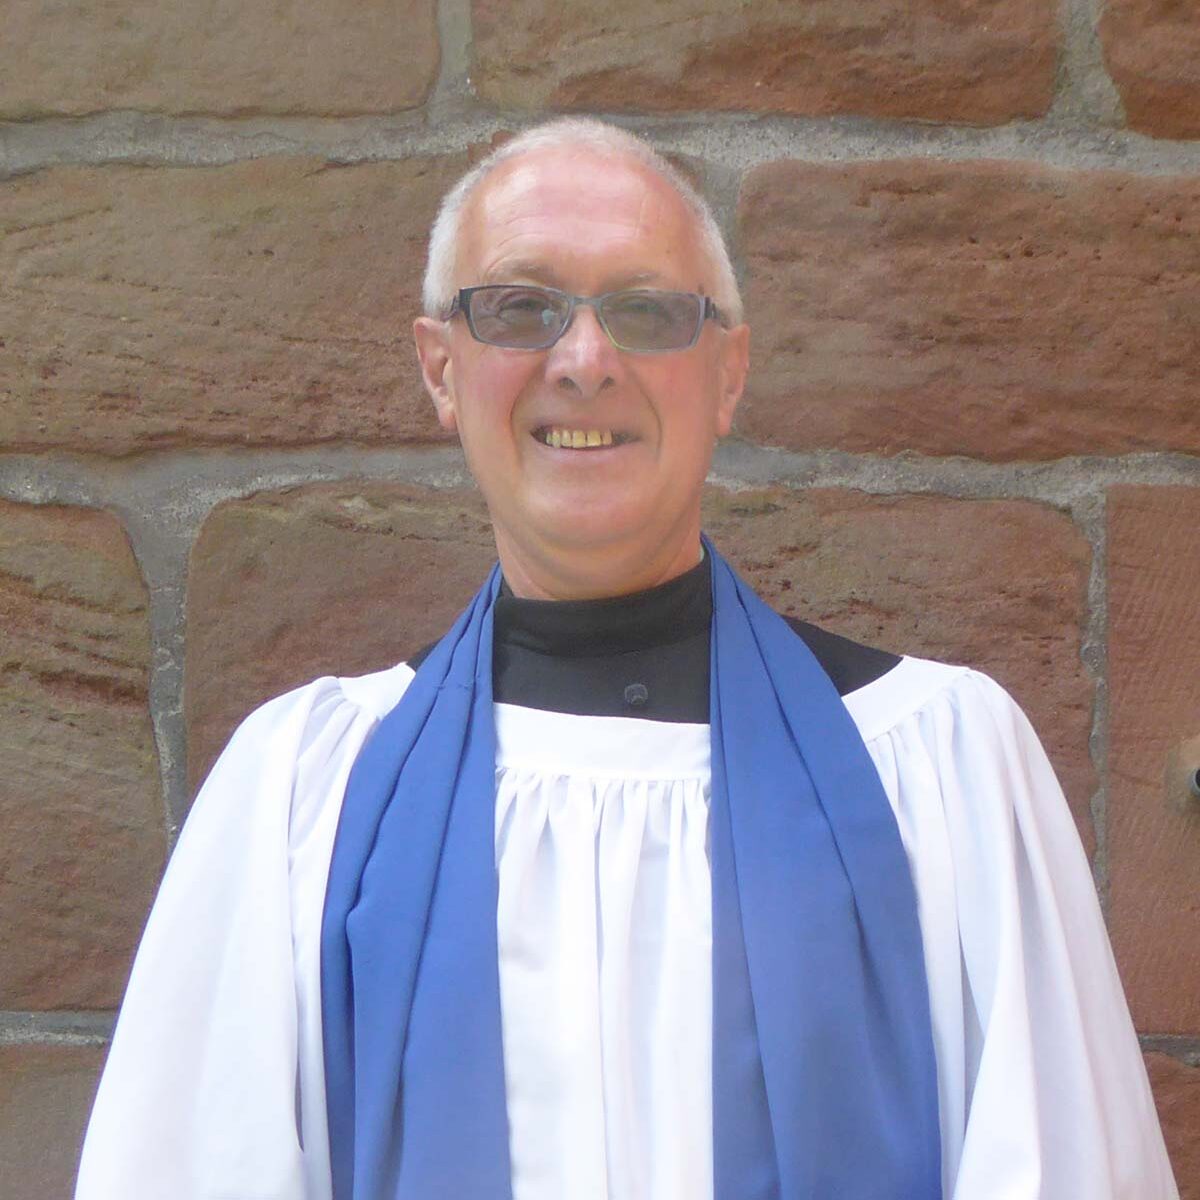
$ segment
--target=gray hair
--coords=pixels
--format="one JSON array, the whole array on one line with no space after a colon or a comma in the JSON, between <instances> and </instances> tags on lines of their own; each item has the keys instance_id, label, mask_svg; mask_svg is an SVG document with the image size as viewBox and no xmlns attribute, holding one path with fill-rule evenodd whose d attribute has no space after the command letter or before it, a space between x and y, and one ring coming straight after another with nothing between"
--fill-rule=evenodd
<instances>
[{"instance_id":1,"label":"gray hair","mask_svg":"<svg viewBox=\"0 0 1200 1200\"><path fill-rule=\"evenodd\" d=\"M579 146L607 155L629 157L652 170L675 189L695 218L702 250L709 260L714 274L713 300L732 325L741 324L743 309L738 286L723 235L707 202L676 168L641 138L618 127L592 118L562 117L528 129L499 146L468 171L444 196L431 232L423 289L423 304L425 315L440 319L450 307L455 294L455 258L463 211L476 189L500 164L523 154L540 149Z\"/></svg>"}]
</instances>

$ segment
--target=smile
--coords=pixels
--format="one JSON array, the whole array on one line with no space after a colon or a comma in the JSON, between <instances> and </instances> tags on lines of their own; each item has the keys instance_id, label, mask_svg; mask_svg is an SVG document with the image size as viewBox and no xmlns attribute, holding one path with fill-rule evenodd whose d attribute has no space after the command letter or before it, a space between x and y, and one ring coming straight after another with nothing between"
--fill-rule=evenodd
<instances>
[{"instance_id":1,"label":"smile","mask_svg":"<svg viewBox=\"0 0 1200 1200\"><path fill-rule=\"evenodd\" d=\"M556 448L578 450L594 449L621 445L630 440L627 435L604 429L576 429L557 427L540 427L533 432L533 436L541 443Z\"/></svg>"}]
</instances>

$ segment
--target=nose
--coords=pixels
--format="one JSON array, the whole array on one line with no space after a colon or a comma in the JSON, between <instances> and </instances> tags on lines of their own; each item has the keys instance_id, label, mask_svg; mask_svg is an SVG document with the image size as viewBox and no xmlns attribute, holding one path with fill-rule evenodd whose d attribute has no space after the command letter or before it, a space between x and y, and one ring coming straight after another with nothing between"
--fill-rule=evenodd
<instances>
[{"instance_id":1,"label":"nose","mask_svg":"<svg viewBox=\"0 0 1200 1200\"><path fill-rule=\"evenodd\" d=\"M584 399L589 399L616 385L622 370L621 355L601 326L593 307L579 304L573 313L570 325L548 353L547 370L550 382L556 387Z\"/></svg>"}]
</instances>

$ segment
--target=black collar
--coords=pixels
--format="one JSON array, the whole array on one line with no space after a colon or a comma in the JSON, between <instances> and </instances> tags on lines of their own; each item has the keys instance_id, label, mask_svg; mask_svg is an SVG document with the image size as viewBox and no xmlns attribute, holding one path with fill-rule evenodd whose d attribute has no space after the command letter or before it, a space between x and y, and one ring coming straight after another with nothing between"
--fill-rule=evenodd
<instances>
[{"instance_id":1,"label":"black collar","mask_svg":"<svg viewBox=\"0 0 1200 1200\"><path fill-rule=\"evenodd\" d=\"M493 690L496 701L559 712L598 716L634 716L663 721L703 722L708 720L711 591L709 563L705 562L656 588L623 596L589 601L545 601L516 598L505 585L494 606ZM897 656L862 645L786 615L787 624L805 641L842 695L876 680L900 662ZM408 659L415 671L432 648L432 644Z\"/></svg>"},{"instance_id":2,"label":"black collar","mask_svg":"<svg viewBox=\"0 0 1200 1200\"><path fill-rule=\"evenodd\" d=\"M517 598L504 583L494 609L494 638L498 644L562 658L607 657L673 644L708 632L712 613L710 569L707 559L685 573L648 590L610 598L576 601L549 601Z\"/></svg>"}]
</instances>

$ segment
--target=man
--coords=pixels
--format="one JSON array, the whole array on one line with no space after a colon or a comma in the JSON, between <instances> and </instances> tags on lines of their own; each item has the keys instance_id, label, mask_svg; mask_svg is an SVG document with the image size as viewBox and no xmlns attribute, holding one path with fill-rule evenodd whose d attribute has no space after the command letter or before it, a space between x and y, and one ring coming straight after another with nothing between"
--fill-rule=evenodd
<instances>
[{"instance_id":1,"label":"man","mask_svg":"<svg viewBox=\"0 0 1200 1200\"><path fill-rule=\"evenodd\" d=\"M1154 1200L1176 1196L1137 1047L1075 831L1044 755L1023 717L997 685L970 671L877 652L772 615L700 536L700 496L715 439L729 431L747 371L748 337L726 251L704 203L644 143L596 122L559 121L506 144L448 195L433 234L416 348L441 424L457 433L491 515L501 565L451 631L412 663L358 679L321 679L252 713L217 764L186 825L139 952L85 1147L78 1199L127 1198L641 1200L1119 1198Z\"/></svg>"}]
</instances>

